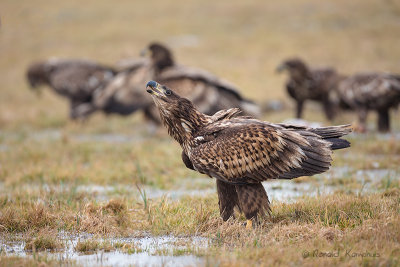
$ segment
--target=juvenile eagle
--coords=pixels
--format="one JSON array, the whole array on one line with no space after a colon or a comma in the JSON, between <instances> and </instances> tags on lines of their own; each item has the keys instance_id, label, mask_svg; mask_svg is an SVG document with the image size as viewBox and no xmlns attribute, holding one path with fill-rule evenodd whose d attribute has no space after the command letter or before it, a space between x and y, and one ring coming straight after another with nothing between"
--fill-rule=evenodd
<instances>
[{"instance_id":1,"label":"juvenile eagle","mask_svg":"<svg viewBox=\"0 0 400 267\"><path fill-rule=\"evenodd\" d=\"M151 100L143 91L143 85L148 78L152 76L149 75L149 61L144 59L139 59L135 60L130 60L119 65L119 71L105 87L103 90L96 91L93 95L93 99L91 103L87 105L87 108L83 109L83 116L87 116L96 111L101 111L107 114L117 114L125 116L133 113L139 110L144 110L153 104Z\"/></svg>"},{"instance_id":2,"label":"juvenile eagle","mask_svg":"<svg viewBox=\"0 0 400 267\"><path fill-rule=\"evenodd\" d=\"M97 90L100 90L115 76L116 72L113 68L105 66L89 60L59 59L50 59L45 61L35 62L29 66L26 74L29 83L32 88L36 88L41 85L46 85L53 89L56 93L69 99L70 103L70 118L75 119L83 112L79 110L87 104L91 102L93 93Z\"/></svg>"},{"instance_id":3,"label":"juvenile eagle","mask_svg":"<svg viewBox=\"0 0 400 267\"><path fill-rule=\"evenodd\" d=\"M173 58L171 51L163 45L156 43L152 43L143 52L149 53L149 60L144 61L140 64L134 64L134 67L120 73L115 78L97 97L96 95L94 102L98 108L110 113L114 112L117 113L129 114L138 110L143 110L147 118L158 124L160 123L158 112L152 100L143 90L143 84L152 79L174 88L181 95L189 99L198 107L201 112L208 114L212 114L221 109L232 107L238 107L244 110L245 115L259 116L259 109L254 103L244 98L240 93L235 86L203 70L196 69L176 64Z\"/></svg>"},{"instance_id":4,"label":"juvenile eagle","mask_svg":"<svg viewBox=\"0 0 400 267\"><path fill-rule=\"evenodd\" d=\"M182 159L186 167L207 175L216 179L220 213L224 221L228 219L233 215L233 207L237 206L245 215L250 226L251 219L263 216L270 211L269 201L265 190L261 182L270 179L290 179L302 176L309 176L327 171L331 163L332 150L345 148L350 146L350 142L339 138L351 132L349 126L338 126L319 128L310 128L280 124L274 124L247 117L234 117L241 111L237 108L218 111L214 115L209 116L198 111L190 101L181 97L170 89L151 80L147 85L147 92L151 94L160 114L161 119L170 134L182 147Z\"/></svg>"},{"instance_id":5,"label":"juvenile eagle","mask_svg":"<svg viewBox=\"0 0 400 267\"><path fill-rule=\"evenodd\" d=\"M303 107L306 100L312 100L320 102L323 106L326 117L330 120L334 119L337 102L335 98L335 89L339 80L339 77L336 71L332 68L321 68L311 69L300 59L295 58L293 59L288 59L278 66L277 71L281 72L286 69L289 73L289 78L286 83L286 88L288 93L296 102L296 117L301 119L303 112Z\"/></svg>"},{"instance_id":6,"label":"juvenile eagle","mask_svg":"<svg viewBox=\"0 0 400 267\"><path fill-rule=\"evenodd\" d=\"M389 110L400 103L400 75L396 75L387 73L360 73L349 77L340 82L338 88L338 93L341 101L348 105L352 109L358 113L359 123L359 130L363 131L367 130L365 125L368 111L371 110L375 110L378 114L378 130L382 132L390 131L390 125Z\"/></svg>"}]
</instances>

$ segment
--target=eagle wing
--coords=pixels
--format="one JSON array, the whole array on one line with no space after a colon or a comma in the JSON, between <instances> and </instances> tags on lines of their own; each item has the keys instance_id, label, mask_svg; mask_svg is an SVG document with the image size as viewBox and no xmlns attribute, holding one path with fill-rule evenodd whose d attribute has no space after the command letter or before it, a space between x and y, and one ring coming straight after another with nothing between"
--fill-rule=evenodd
<instances>
[{"instance_id":1,"label":"eagle wing","mask_svg":"<svg viewBox=\"0 0 400 267\"><path fill-rule=\"evenodd\" d=\"M96 107L103 109L109 112L113 112L123 114L129 114L139 109L145 108L153 104L151 97L143 89L143 85L150 79L149 72L149 66L144 64L142 65L138 65L134 68L127 69L117 74L105 88L94 95L94 102Z\"/></svg>"},{"instance_id":2,"label":"eagle wing","mask_svg":"<svg viewBox=\"0 0 400 267\"><path fill-rule=\"evenodd\" d=\"M187 98L195 104L202 112L210 115L222 109L226 109L232 107L238 107L247 115L255 117L260 117L260 112L259 108L256 104L249 100L244 98L237 87L229 82L203 70L181 65L176 65L161 72L156 79L168 87L172 88L181 96Z\"/></svg>"},{"instance_id":3,"label":"eagle wing","mask_svg":"<svg viewBox=\"0 0 400 267\"><path fill-rule=\"evenodd\" d=\"M388 107L397 105L400 101L400 80L398 76L387 73L360 73L349 77L341 82L338 89L341 99L347 104L353 108L362 107L377 109L387 108Z\"/></svg>"},{"instance_id":4,"label":"eagle wing","mask_svg":"<svg viewBox=\"0 0 400 267\"><path fill-rule=\"evenodd\" d=\"M176 79L185 78L196 80L200 80L205 82L211 84L216 87L220 90L225 91L235 96L239 100L244 100L238 88L230 82L220 78L206 71L199 69L191 67L180 65L176 65L167 69L161 73L160 80L172 80Z\"/></svg>"},{"instance_id":5,"label":"eagle wing","mask_svg":"<svg viewBox=\"0 0 400 267\"><path fill-rule=\"evenodd\" d=\"M333 144L342 141L347 144L339 144L339 149L348 145L347 141L337 138L351 131L341 127L317 128L314 132L304 128L270 124L250 119L235 118L231 120L218 122L204 128L195 139L197 146L190 151L190 159L195 169L200 172L229 183L240 184L255 183L274 178L290 179L301 176L321 173L329 169L331 161L331 151ZM324 140L324 133L328 139Z\"/></svg>"},{"instance_id":6,"label":"eagle wing","mask_svg":"<svg viewBox=\"0 0 400 267\"><path fill-rule=\"evenodd\" d=\"M87 97L91 95L96 89L105 85L113 78L115 73L113 69L101 66L89 65L81 65L77 64L70 67L61 68L54 73L51 77L51 84L54 89L61 94L75 98Z\"/></svg>"}]
</instances>

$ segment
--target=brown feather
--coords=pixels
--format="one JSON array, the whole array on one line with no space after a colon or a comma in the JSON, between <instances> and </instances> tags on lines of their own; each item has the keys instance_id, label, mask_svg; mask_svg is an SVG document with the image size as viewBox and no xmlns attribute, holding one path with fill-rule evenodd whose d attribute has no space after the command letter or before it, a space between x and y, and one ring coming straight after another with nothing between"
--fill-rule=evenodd
<instances>
[{"instance_id":1,"label":"brown feather","mask_svg":"<svg viewBox=\"0 0 400 267\"><path fill-rule=\"evenodd\" d=\"M269 201L261 182L266 180L279 178L290 179L304 175L312 175L324 172L329 169L332 159L332 150L348 147L350 143L340 138L351 131L348 125L322 128L310 128L279 124L274 124L244 117L232 117L237 114L236 110L221 111L212 116L208 116L196 110L191 102L170 91L168 96L153 96L163 122L171 136L180 144L183 150L182 158L186 166L218 180L217 184L220 203L220 212L224 219L231 216L232 206L225 203L226 199L235 198L235 194L226 197L223 192L227 191L232 192L231 186L235 186L239 205L248 219L263 215L269 208ZM159 85L158 90L170 90ZM183 126L182 122L189 126Z\"/></svg>"},{"instance_id":2,"label":"brown feather","mask_svg":"<svg viewBox=\"0 0 400 267\"><path fill-rule=\"evenodd\" d=\"M53 91L69 100L71 104L70 116L74 119L78 117L85 117L89 111L93 111L92 102L93 94L104 89L107 84L112 80L116 73L114 69L89 60L67 59L51 59L34 63L29 66L27 72L27 78L32 87L36 87L40 85L48 85Z\"/></svg>"},{"instance_id":3,"label":"brown feather","mask_svg":"<svg viewBox=\"0 0 400 267\"><path fill-rule=\"evenodd\" d=\"M340 80L340 75L332 68L316 68L312 69L307 66L305 62L297 58L293 58L285 61L278 67L278 70L282 70L286 69L289 73L289 77L286 83L286 88L289 95L291 97L297 102L297 108L296 115L298 118L302 118L303 105L306 100L311 100L316 101L322 104L325 112L328 119L333 119L338 101L336 94L336 89Z\"/></svg>"},{"instance_id":4,"label":"brown feather","mask_svg":"<svg viewBox=\"0 0 400 267\"><path fill-rule=\"evenodd\" d=\"M123 70L102 93L94 96L97 110L102 110L107 113L116 113L124 115L130 114L139 110L144 110L146 113L146 117L157 124L160 124L160 119L158 115L158 111L152 100L142 88L148 80L155 80L169 87L173 88L176 93L188 99L203 113L211 115L222 109L227 109L235 107L241 109L244 115L258 117L260 114L258 106L248 99L245 99L237 87L222 79L203 70L180 65L174 61L171 51L166 47L160 44L150 44L148 48L150 52L150 59L146 61L135 61L131 64L126 64L127 69Z\"/></svg>"},{"instance_id":5,"label":"brown feather","mask_svg":"<svg viewBox=\"0 0 400 267\"><path fill-rule=\"evenodd\" d=\"M341 81L337 90L340 98L343 103L358 113L359 121L362 128L365 128L367 112L371 110L377 111L378 115L378 129L383 132L390 130L390 125L389 110L396 107L400 102L400 76L388 73L360 73L351 76Z\"/></svg>"}]
</instances>

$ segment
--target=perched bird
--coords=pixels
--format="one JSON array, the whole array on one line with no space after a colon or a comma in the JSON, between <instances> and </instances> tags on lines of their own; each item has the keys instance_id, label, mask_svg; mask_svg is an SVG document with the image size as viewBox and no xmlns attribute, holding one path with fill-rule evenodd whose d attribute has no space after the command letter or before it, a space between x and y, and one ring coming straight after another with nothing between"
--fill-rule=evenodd
<instances>
[{"instance_id":1,"label":"perched bird","mask_svg":"<svg viewBox=\"0 0 400 267\"><path fill-rule=\"evenodd\" d=\"M84 108L85 104L92 102L92 94L97 90L102 90L107 84L115 76L116 72L113 68L105 66L89 60L61 59L50 59L45 61L35 62L29 66L27 72L27 80L32 88L36 88L42 85L46 85L53 89L56 93L69 99L70 103L70 117L73 119L79 118L79 114L84 113L80 109Z\"/></svg>"},{"instance_id":2,"label":"perched bird","mask_svg":"<svg viewBox=\"0 0 400 267\"><path fill-rule=\"evenodd\" d=\"M97 108L109 113L129 114L138 110L143 110L147 118L157 124L160 124L160 119L156 108L152 100L143 90L143 86L150 78L173 88L181 95L189 99L198 107L201 112L208 114L212 114L221 109L232 107L238 107L244 110L244 114L254 116L259 116L259 108L251 101L244 98L235 86L203 70L196 69L176 64L173 58L171 51L163 45L156 43L152 43L143 51L149 55L149 59L137 64L134 63L132 67L118 74L112 82L99 94L95 96L94 102Z\"/></svg>"},{"instance_id":3,"label":"perched bird","mask_svg":"<svg viewBox=\"0 0 400 267\"><path fill-rule=\"evenodd\" d=\"M390 122L389 113L390 109L397 106L400 102L400 75L398 75L387 73L361 73L350 76L340 82L337 90L341 101L357 112L359 120L359 131L366 131L366 121L368 110L375 110L378 114L378 130L382 132L386 132L390 130Z\"/></svg>"},{"instance_id":4,"label":"perched bird","mask_svg":"<svg viewBox=\"0 0 400 267\"><path fill-rule=\"evenodd\" d=\"M289 73L289 78L286 83L286 88L289 95L295 100L297 105L296 110L296 117L301 119L303 112L303 107L306 100L312 100L320 102L323 106L326 117L330 120L334 119L336 106L338 101L335 95L335 89L340 79L336 71L332 68L321 68L311 69L301 60L297 58L289 59L278 66L277 71L281 72L286 69Z\"/></svg>"},{"instance_id":5,"label":"perched bird","mask_svg":"<svg viewBox=\"0 0 400 267\"><path fill-rule=\"evenodd\" d=\"M161 119L170 134L182 147L182 160L187 167L216 179L220 213L224 221L228 219L233 215L234 206L238 206L248 220L246 225L251 226L251 220L263 216L270 211L268 196L261 182L270 179L290 179L302 176L309 176L327 171L331 165L332 157L332 150L350 147L349 141L339 138L351 132L350 126L339 126L315 128L270 123L251 118L247 116L235 117L241 111L237 108L221 110L210 116L200 112L192 102L180 96L170 89L154 81L149 81L146 86L147 90L151 95L159 111Z\"/></svg>"}]
</instances>

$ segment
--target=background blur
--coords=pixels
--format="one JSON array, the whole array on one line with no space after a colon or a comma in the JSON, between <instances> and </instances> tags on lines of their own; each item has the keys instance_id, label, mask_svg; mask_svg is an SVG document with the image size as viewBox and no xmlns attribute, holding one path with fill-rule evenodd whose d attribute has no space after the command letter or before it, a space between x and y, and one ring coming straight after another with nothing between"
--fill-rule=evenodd
<instances>
[{"instance_id":1,"label":"background blur","mask_svg":"<svg viewBox=\"0 0 400 267\"><path fill-rule=\"evenodd\" d=\"M240 1L225 0L221 1L206 0L132 1L44 1L2 0L0 4L1 25L0 34L0 127L4 129L22 126L43 127L61 126L68 123L68 102L48 90L44 90L41 99L29 90L25 78L26 67L31 61L50 57L77 58L86 58L110 64L127 57L139 57L139 51L152 41L159 41L167 44L173 50L177 63L205 69L238 85L245 96L256 100L281 99L290 102L283 87L285 76L274 73L276 66L287 57L299 56L312 66L334 66L340 73L349 74L359 71L388 71L400 73L400 2L393 0L338 0L334 1L296 0L264 1L260 0ZM104 121L101 113L88 123L95 124ZM309 119L310 110L306 107L305 119ZM324 119L318 116L312 119Z\"/></svg>"}]
</instances>

